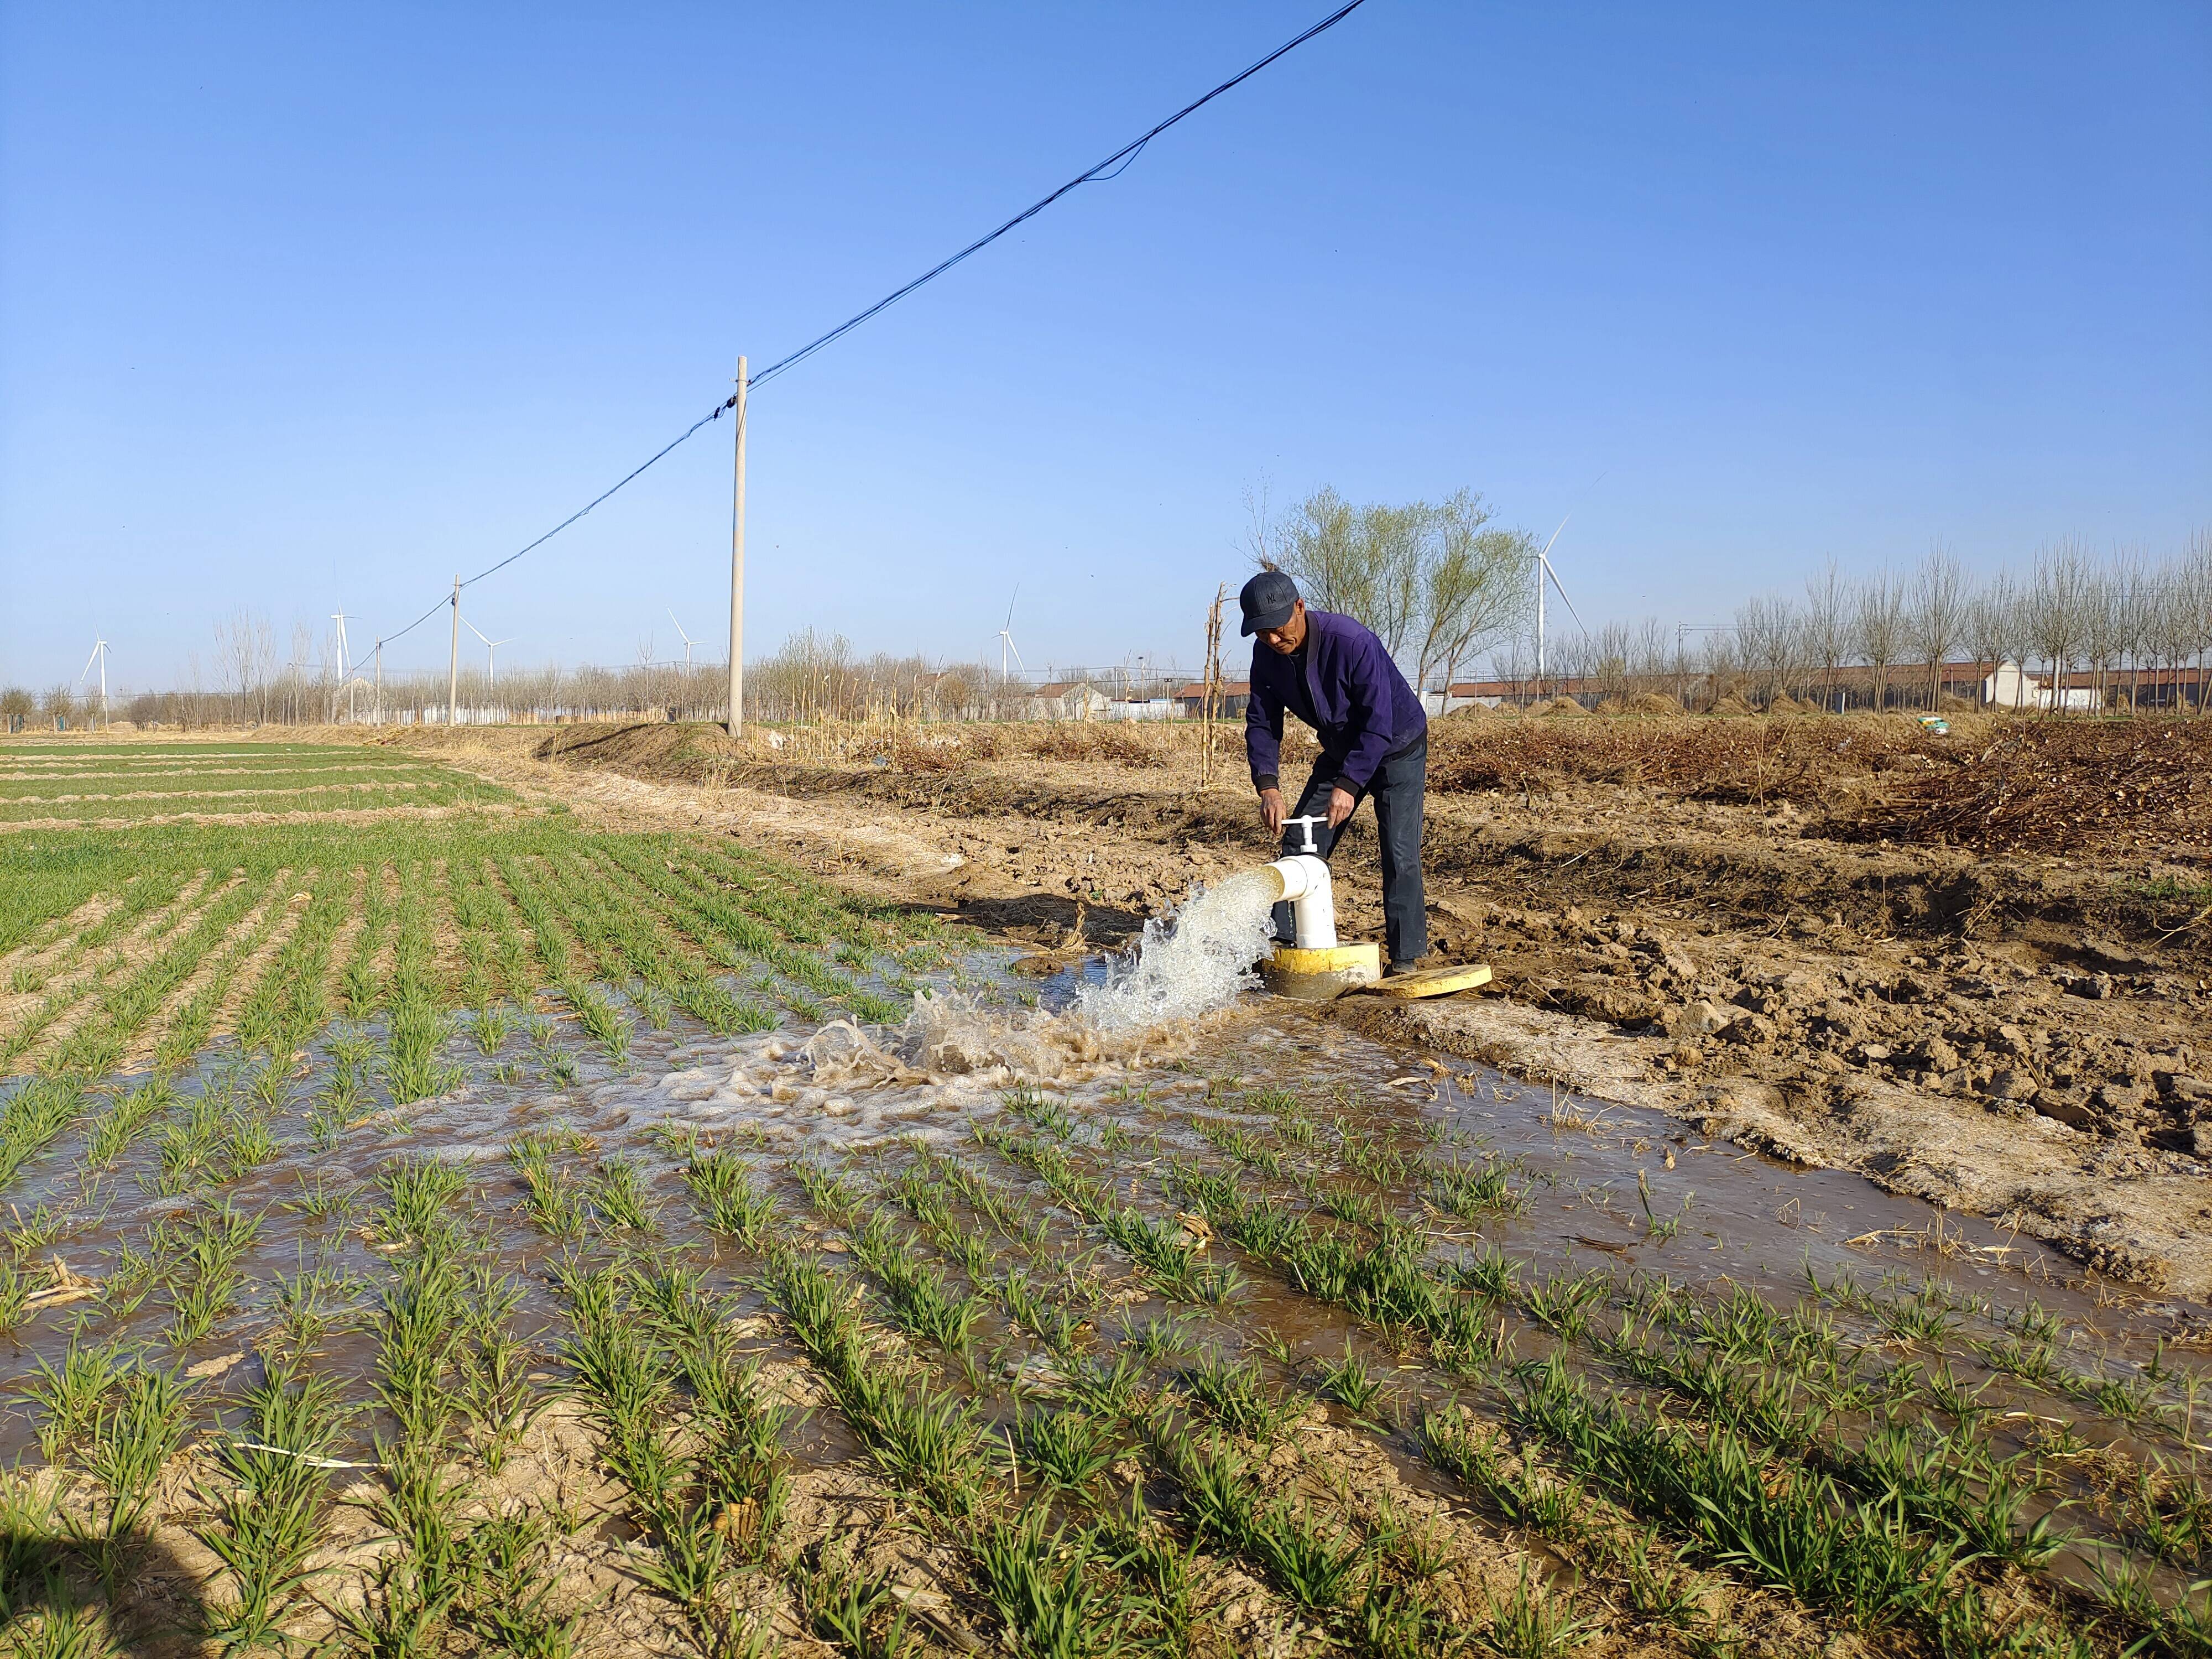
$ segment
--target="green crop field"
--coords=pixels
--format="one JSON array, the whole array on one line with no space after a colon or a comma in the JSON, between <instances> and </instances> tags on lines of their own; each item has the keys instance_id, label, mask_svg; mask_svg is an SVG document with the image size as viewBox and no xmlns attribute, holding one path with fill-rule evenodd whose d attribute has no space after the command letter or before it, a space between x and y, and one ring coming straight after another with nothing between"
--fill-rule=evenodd
<instances>
[{"instance_id":1,"label":"green crop field","mask_svg":"<svg viewBox=\"0 0 2212 1659\"><path fill-rule=\"evenodd\" d=\"M1711 1264L1728 1230L1629 1172L1617 1211L1600 1183L1598 1141L1507 1153L1489 1135L1534 1113L1497 1084L1419 1102L1298 1048L1312 1087L1258 1087L1226 1049L1050 1091L885 1068L813 1073L788 1052L832 1020L898 1021L915 985L958 972L957 943L933 916L854 899L724 837L599 830L441 767L348 748L0 748L11 806L170 789L212 803L246 779L312 803L368 781L454 808L334 820L310 804L252 821L15 829L0 835L0 1651L567 1655L1285 1654L2109 1656L2206 1652L2212 1511L2199 1472L2204 1379L2166 1347L2084 1337L2094 1306L2065 1288L1840 1270L1841 1244L1737 1283Z\"/></svg>"}]
</instances>

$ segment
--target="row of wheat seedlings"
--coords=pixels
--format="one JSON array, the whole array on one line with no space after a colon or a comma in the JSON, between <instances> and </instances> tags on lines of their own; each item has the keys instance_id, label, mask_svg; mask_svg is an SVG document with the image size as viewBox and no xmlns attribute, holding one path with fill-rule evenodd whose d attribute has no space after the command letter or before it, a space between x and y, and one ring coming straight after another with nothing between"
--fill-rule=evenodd
<instances>
[{"instance_id":1,"label":"row of wheat seedlings","mask_svg":"<svg viewBox=\"0 0 2212 1659\"><path fill-rule=\"evenodd\" d=\"M1633 1330L1600 1334L1592 1346L1633 1381L1666 1388L1706 1415L1704 1432L1656 1429L1647 1444L1621 1425L1649 1424L1614 1401L1601 1400L1593 1420L1581 1414L1583 1384L1563 1363L1523 1376L1513 1412L1522 1425L1563 1448L1579 1468L1632 1490L1645 1510L1688 1532L1714 1554L1753 1561L1813 1601L1866 1623L1905 1618L1966 1652L2021 1635L1989 1617L1973 1585L1954 1578L1947 1564L2005 1560L2025 1569L2050 1559L2057 1540L2042 1522L2019 1524L2037 1480L1960 1429L1911 1421L1899 1407L1923 1392L1915 1377L1872 1383L1847 1371L1835 1346L1798 1328L1784 1341L1737 1342L1718 1366L1695 1350L1711 1329L1662 1352ZM1569 1344L1590 1337L1591 1316L1613 1292L1608 1276L1558 1276L1523 1285L1496 1250L1436 1272L1416 1239L1392 1239L1388 1219L1366 1212L1354 1224L1382 1237L1328 1232L1319 1219L1359 1212L1361 1204L1321 1201L1303 1218L1273 1200L1241 1195L1233 1178L1192 1174L1180 1191L1229 1237L1304 1288L1372 1319L1401 1322L1442 1340L1439 1352L1454 1368L1482 1371L1498 1359L1459 1342L1469 1320L1457 1290L1488 1314L1507 1303ZM1698 1471L1686 1496L1628 1484L1623 1469L1599 1455L1616 1443L1632 1445L1657 1465ZM1883 1419L1844 1443L1814 1414L1792 1407L1794 1390L1819 1394L1822 1413L1885 1406ZM2028 1626L2026 1638L2060 1643L2087 1638ZM2194 1616L2185 1601L2159 1626L2185 1631ZM1740 1474L1748 1466L1764 1483L1754 1499ZM1796 1472L1774 1490L1778 1455ZM1594 1420L1611 1436L1583 1431ZM1791 1459L1792 1446L1816 1455Z\"/></svg>"},{"instance_id":2,"label":"row of wheat seedlings","mask_svg":"<svg viewBox=\"0 0 2212 1659\"><path fill-rule=\"evenodd\" d=\"M21 960L11 969L6 991L15 995L45 994L0 1040L0 1075L8 1072L70 1010L127 969L121 946L127 943L142 947L159 941L188 918L204 888L198 880L181 871L143 872L126 882L106 913L81 932L64 937L58 951Z\"/></svg>"},{"instance_id":3,"label":"row of wheat seedlings","mask_svg":"<svg viewBox=\"0 0 2212 1659\"><path fill-rule=\"evenodd\" d=\"M473 1486L468 1458L495 1475L520 1442L537 1405L527 1377L529 1344L511 1328L522 1294L474 1230L465 1169L433 1158L397 1158L378 1176L386 1199L368 1224L379 1248L396 1253L373 1324L378 1345L374 1371L375 1400L391 1429L374 1437L374 1459L385 1487L371 1507L386 1543L355 1598L334 1605L348 1641L357 1651L392 1656L441 1653L457 1635L507 1651L558 1659L570 1651L580 1615L556 1611L547 1517L524 1506L489 1507Z\"/></svg>"},{"instance_id":4,"label":"row of wheat seedlings","mask_svg":"<svg viewBox=\"0 0 2212 1659\"><path fill-rule=\"evenodd\" d=\"M1369 1505L1355 1523L1341 1491L1318 1508L1281 1476L1286 1427L1310 1410L1314 1395L1291 1398L1263 1383L1255 1364L1206 1350L1163 1391L1143 1384L1144 1367L1189 1351L1194 1337L1180 1321L1152 1319L1123 1328L1121 1352L1109 1365L1094 1355L1098 1294L1068 1258L1040 1255L1045 1228L1024 1194L997 1187L970 1165L927 1153L889 1181L884 1190L1014 1322L1044 1341L1066 1374L1070 1400L1057 1410L1023 1411L1018 1438L1050 1486L1084 1486L1120 1457L1127 1437L1182 1495L1173 1519L1187 1541L1137 1512L1117 1525L1126 1544L1141 1543L1137 1558L1173 1568L1156 1583L1180 1621L1188 1620L1192 1550L1224 1549L1276 1589L1293 1607L1364 1652L1412 1654L1472 1639L1511 1653L1569 1639L1593 1629L1564 1599L1542 1593L1523 1577L1482 1601L1474 1624L1458 1626L1428 1584L1442 1569L1437 1538L1382 1506ZM923 1332L945 1298L927 1268L896 1267L878 1217L863 1212L847 1231L857 1254L885 1279L895 1310L914 1298L896 1280L919 1278ZM1350 1359L1322 1372L1323 1384L1357 1396L1360 1364ZM1147 1243L1127 1251L1146 1287L1157 1289L1158 1261ZM954 1210L955 1194L982 1223L981 1231L962 1225ZM1329 1471L1296 1456L1295 1464L1328 1486ZM1208 1429L1201 1440L1183 1419L1192 1414Z\"/></svg>"},{"instance_id":5,"label":"row of wheat seedlings","mask_svg":"<svg viewBox=\"0 0 2212 1659\"><path fill-rule=\"evenodd\" d=\"M904 1017L902 1005L864 991L807 946L828 938L824 923L837 912L834 902L807 884L758 883L741 889L722 884L716 871L731 855L723 850L667 841L654 847L611 840L603 849L658 898L680 929L725 964L742 970L752 962L824 1000L843 1002L866 1020L887 1021ZM784 1000L802 1018L818 1019L821 1012L802 996L785 993Z\"/></svg>"},{"instance_id":6,"label":"row of wheat seedlings","mask_svg":"<svg viewBox=\"0 0 2212 1659\"><path fill-rule=\"evenodd\" d=\"M204 908L162 951L107 990L88 1017L46 1062L40 1076L18 1090L0 1111L0 1188L4 1188L24 1165L47 1148L76 1120L91 1095L91 1080L123 1053L173 990L188 978L213 946L269 894L264 885L240 882Z\"/></svg>"}]
</instances>

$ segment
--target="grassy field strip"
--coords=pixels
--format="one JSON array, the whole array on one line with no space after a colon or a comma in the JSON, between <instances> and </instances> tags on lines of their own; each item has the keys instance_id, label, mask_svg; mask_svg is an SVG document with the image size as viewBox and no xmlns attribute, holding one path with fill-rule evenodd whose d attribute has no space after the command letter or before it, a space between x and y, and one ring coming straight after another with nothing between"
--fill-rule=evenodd
<instances>
[{"instance_id":1,"label":"grassy field strip","mask_svg":"<svg viewBox=\"0 0 2212 1659\"><path fill-rule=\"evenodd\" d=\"M0 1189L4 1189L27 1162L50 1146L82 1109L91 1079L108 1071L127 1049L131 1037L157 1012L163 999L186 978L210 944L244 915L265 890L240 882L200 913L190 930L158 957L109 990L66 1042L42 1058L40 1075L0 1109Z\"/></svg>"},{"instance_id":2,"label":"grassy field strip","mask_svg":"<svg viewBox=\"0 0 2212 1659\"><path fill-rule=\"evenodd\" d=\"M693 937L720 943L721 958L728 966L743 967L748 957L819 997L844 1003L863 1018L882 1021L903 1018L903 1004L863 991L802 945L786 941L828 938L819 923L836 908L810 895L804 908L781 896L733 891L718 884L711 865L690 844L672 842L653 850L667 855L655 862L636 847L609 846L609 854L690 921ZM804 1020L822 1018L810 1002L786 995L787 1005Z\"/></svg>"},{"instance_id":3,"label":"grassy field strip","mask_svg":"<svg viewBox=\"0 0 2212 1659\"><path fill-rule=\"evenodd\" d=\"M1403 1583L1386 1583L1381 1569L1398 1529L1348 1527L1341 1493L1334 1513L1319 1511L1297 1491L1311 1460L1297 1456L1298 1474L1284 1480L1273 1455L1276 1436L1302 1409L1261 1397L1256 1372L1211 1355L1182 1375L1187 1405L1168 1392L1145 1390L1127 1353L1109 1369L1082 1354L1092 1344L1064 1307L1041 1316L1028 1306L1026 1274L1000 1280L1008 1304L1023 1307L1037 1326L1059 1325L1053 1350L1068 1369L1070 1403L1055 1411L1024 1407L1017 1370L1017 1401L1006 1432L1011 1455L1018 1439L1049 1483L1081 1492L1131 1439L1157 1472L1179 1486L1185 1502L1176 1516L1190 1535L1179 1553L1186 1573L1193 1551L1219 1547L1282 1596L1296 1614L1351 1633L1367 1651L1418 1653L1444 1635L1435 1609ZM890 1320L948 1353L975 1388L980 1366L970 1334L975 1302L949 1292L936 1268L914 1257L911 1240L896 1233L883 1211L858 1202L849 1184L800 1171L816 1206L842 1224L855 1256L883 1286ZM903 1207L933 1213L939 1224L924 1237L952 1232L950 1210L926 1176L951 1173L955 1165L928 1159L887 1188ZM1023 1196L983 1191L1002 1236L1038 1237L1042 1223ZM1180 1419L1194 1408L1212 1422L1216 1437L1202 1445ZM1049 1280L1059 1280L1070 1264L1030 1258ZM956 1247L980 1291L978 1251ZM1172 1608L1148 1608L1152 1622L1179 1623ZM977 1191L974 1180L955 1180L963 1194Z\"/></svg>"},{"instance_id":4,"label":"grassy field strip","mask_svg":"<svg viewBox=\"0 0 2212 1659\"><path fill-rule=\"evenodd\" d=\"M398 874L395 867L379 859L365 866L360 898L359 926L351 937L339 975L337 994L347 1015L356 1021L367 1018L380 1003L389 964L386 931L394 913Z\"/></svg>"},{"instance_id":5,"label":"grassy field strip","mask_svg":"<svg viewBox=\"0 0 2212 1659\"><path fill-rule=\"evenodd\" d=\"M275 767L232 766L168 766L86 769L0 768L0 782L24 782L40 787L58 782L131 782L144 779L167 777L314 777L368 775L398 776L439 775L447 769L433 763L349 763L313 766L291 761Z\"/></svg>"},{"instance_id":6,"label":"grassy field strip","mask_svg":"<svg viewBox=\"0 0 2212 1659\"><path fill-rule=\"evenodd\" d=\"M43 999L25 1007L22 1018L11 1023L0 1042L0 1075L3 1075L49 1030L62 1038L84 1015L69 1018L71 1009L89 1012L90 994L129 967L133 955L139 957L187 923L205 888L204 878L151 876L134 885L125 904L112 910L62 955L50 973L33 979L18 975L15 983L45 991ZM134 921L139 923L126 939L117 940L114 935ZM143 900L152 912L146 915L128 900ZM95 954L112 945L115 947L105 957Z\"/></svg>"},{"instance_id":7,"label":"grassy field strip","mask_svg":"<svg viewBox=\"0 0 2212 1659\"><path fill-rule=\"evenodd\" d=\"M183 898L194 898L206 884L206 872L137 872L125 881L118 893L89 901L76 912L34 931L34 938L4 958L8 982L0 988L0 1006L13 997L37 994L56 975L71 968L135 916Z\"/></svg>"},{"instance_id":8,"label":"grassy field strip","mask_svg":"<svg viewBox=\"0 0 2212 1659\"><path fill-rule=\"evenodd\" d=\"M196 817L260 817L403 808L422 811L450 809L457 805L514 805L514 797L490 786L439 781L434 783L366 784L265 792L201 792L174 794L164 805L143 812L56 813L40 802L0 803L0 822L19 831L44 828L125 827L186 822ZM205 801L205 810L181 810L187 801Z\"/></svg>"},{"instance_id":9,"label":"grassy field strip","mask_svg":"<svg viewBox=\"0 0 2212 1659\"><path fill-rule=\"evenodd\" d=\"M9 975L10 994L23 994L12 988L18 973L34 977L74 951L82 934L95 927L122 901L122 894L100 890L79 900L74 908L52 913L42 908L52 900L41 883L27 876L0 890L0 935L15 940L0 956L0 966ZM122 886L126 888L140 877L127 878Z\"/></svg>"},{"instance_id":10,"label":"grassy field strip","mask_svg":"<svg viewBox=\"0 0 2212 1659\"><path fill-rule=\"evenodd\" d=\"M1591 1397L1581 1378L1564 1364L1568 1346L1588 1328L1553 1285L1529 1297L1561 1341L1531 1385L1525 1369L1515 1375L1524 1389L1508 1411L1582 1478L1600 1478L1642 1515L1705 1547L1722 1564L1744 1560L1780 1577L1808 1602L1870 1627L1899 1620L1929 1625L1957 1589L1947 1584L1951 1560L1963 1553L1963 1542L1905 1529L1905 1516L1855 1510L1819 1470L1806 1476L1778 1463L1730 1424L1748 1415L1743 1399L1723 1397L1723 1411L1712 1413L1711 1395L1692 1402L1709 1409L1703 1436L1629 1414L1609 1398L1602 1426L1614 1439L1587 1433ZM1377 1308L1406 1311L1413 1322L1451 1339L1461 1322L1455 1302L1435 1300L1421 1283L1420 1243L1358 1245L1310 1230L1318 1210L1304 1218L1237 1191L1234 1177L1187 1174L1180 1192L1230 1237L1301 1285L1371 1316ZM1626 1434L1643 1459L1633 1465L1607 1461L1593 1449ZM1662 1468L1688 1471L1679 1491L1653 1487L1650 1480ZM1893 1489L1886 1494L1925 1516L1936 1504L1906 1505L1907 1493ZM1493 1288L1513 1275L1492 1271L1477 1286ZM1647 1359L1641 1375L1649 1381L1657 1363ZM1792 1555L1776 1548L1785 1542L1802 1547ZM1484 1299L1484 1312L1494 1310L1498 1297Z\"/></svg>"},{"instance_id":11,"label":"grassy field strip","mask_svg":"<svg viewBox=\"0 0 2212 1659\"><path fill-rule=\"evenodd\" d=\"M401 791L437 787L443 781L434 779L326 783L287 778L275 783L248 786L150 789L58 794L31 794L0 787L0 802L15 805L55 805L91 802L193 799L223 800L273 795L335 794L350 792Z\"/></svg>"},{"instance_id":12,"label":"grassy field strip","mask_svg":"<svg viewBox=\"0 0 2212 1659\"><path fill-rule=\"evenodd\" d=\"M708 968L713 957L690 945L665 919L649 889L603 848L592 848L586 878L602 896L617 901L606 913L611 933L625 965L649 992L696 1018L718 1036L772 1030L781 1022L774 1011L732 994Z\"/></svg>"},{"instance_id":13,"label":"grassy field strip","mask_svg":"<svg viewBox=\"0 0 2212 1659\"><path fill-rule=\"evenodd\" d=\"M1257 1258L1282 1271L1300 1287L1344 1304L1382 1325L1419 1328L1454 1358L1454 1370L1495 1367L1496 1344L1486 1357L1480 1343L1470 1340L1470 1322L1462 1304L1437 1293L1419 1272L1420 1243L1404 1243L1396 1252L1367 1244L1357 1249L1331 1235L1312 1236L1309 1225L1267 1200L1247 1205L1230 1176L1202 1177L1187 1170L1182 1176L1183 1196ZM1813 1601L1838 1604L1847 1617L1858 1620L1891 1616L1899 1608L1899 1600L1870 1607L1861 1593L1865 1585L1825 1581L1802 1564L1791 1585ZM1030 1169L1052 1169L1060 1148L1013 1144L1002 1134L1000 1150ZM1084 1200L1081 1179L1045 1176L1058 1196ZM1799 1510L1814 1515L1833 1505L1800 1504ZM1558 1419L1524 1418L1527 1421L1558 1428ZM1740 1532L1732 1538L1739 1547L1753 1534ZM1893 1565L1901 1565L1902 1550L1889 1552ZM1094 1205L1102 1195L1095 1186L1089 1196Z\"/></svg>"},{"instance_id":14,"label":"grassy field strip","mask_svg":"<svg viewBox=\"0 0 2212 1659\"><path fill-rule=\"evenodd\" d=\"M150 1062L157 1074L173 1075L185 1070L213 1038L219 1013L245 965L288 921L290 871L279 870L238 884L246 898L226 921L222 931L210 933L205 951L169 988L165 1003L145 1023L141 1037L125 1052L125 1064Z\"/></svg>"},{"instance_id":15,"label":"grassy field strip","mask_svg":"<svg viewBox=\"0 0 2212 1659\"><path fill-rule=\"evenodd\" d=\"M707 1289L704 1273L675 1266L635 1267L619 1260L596 1268L569 1262L558 1273L573 1328L562 1349L597 1430L603 1468L625 1491L630 1516L653 1553L637 1561L639 1575L679 1608L702 1653L762 1653L775 1627L804 1628L797 1599L775 1563L792 1484L785 1439L791 1410L773 1398L758 1360L739 1350L724 1299Z\"/></svg>"},{"instance_id":16,"label":"grassy field strip","mask_svg":"<svg viewBox=\"0 0 2212 1659\"><path fill-rule=\"evenodd\" d=\"M561 890L552 883L542 860L532 869L519 859L501 859L499 867L508 891L535 941L549 976L585 1031L616 1066L627 1062L633 1020L596 989L589 977L595 955L587 938L579 933L557 903Z\"/></svg>"}]
</instances>

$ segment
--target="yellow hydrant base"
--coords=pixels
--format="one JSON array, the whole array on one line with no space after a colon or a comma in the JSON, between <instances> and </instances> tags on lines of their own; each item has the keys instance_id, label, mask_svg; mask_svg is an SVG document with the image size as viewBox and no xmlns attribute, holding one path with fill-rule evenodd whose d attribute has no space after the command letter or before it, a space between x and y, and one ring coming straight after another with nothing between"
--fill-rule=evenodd
<instances>
[{"instance_id":1,"label":"yellow hydrant base","mask_svg":"<svg viewBox=\"0 0 2212 1659\"><path fill-rule=\"evenodd\" d=\"M1371 942L1320 949L1302 949L1278 945L1261 969L1263 982L1275 994L1301 1000L1326 1001L1357 987L1374 983L1381 979L1380 945Z\"/></svg>"}]
</instances>

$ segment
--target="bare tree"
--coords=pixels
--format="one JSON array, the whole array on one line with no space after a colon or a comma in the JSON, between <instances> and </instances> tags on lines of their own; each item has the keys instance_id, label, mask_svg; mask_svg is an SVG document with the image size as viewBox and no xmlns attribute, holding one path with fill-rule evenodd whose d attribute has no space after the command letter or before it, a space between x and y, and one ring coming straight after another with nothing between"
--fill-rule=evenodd
<instances>
[{"instance_id":1,"label":"bare tree","mask_svg":"<svg viewBox=\"0 0 2212 1659\"><path fill-rule=\"evenodd\" d=\"M265 720L268 715L268 686L276 656L273 632L267 618L244 606L215 623L216 669L223 684L234 694L237 701L237 718L242 722L258 717Z\"/></svg>"},{"instance_id":2,"label":"bare tree","mask_svg":"<svg viewBox=\"0 0 2212 1659\"><path fill-rule=\"evenodd\" d=\"M1805 641L1808 658L1820 672L1820 706L1826 708L1832 689L1841 704L1838 671L1848 649L1850 635L1851 597L1834 556L1830 556L1819 572L1806 580Z\"/></svg>"},{"instance_id":3,"label":"bare tree","mask_svg":"<svg viewBox=\"0 0 2212 1659\"><path fill-rule=\"evenodd\" d=\"M1960 647L1966 626L1968 588L1964 572L1950 552L1939 547L1931 550L1916 572L1911 585L1907 633L1912 652L1928 668L1927 707L1932 711L1940 705L1942 667L1952 651Z\"/></svg>"},{"instance_id":4,"label":"bare tree","mask_svg":"<svg viewBox=\"0 0 2212 1659\"><path fill-rule=\"evenodd\" d=\"M2082 647L2087 634L2091 570L2087 558L2077 542L2069 537L2039 554L2024 604L2025 634L2039 659L2046 665L2051 678L2047 708L2054 713L2066 706L2065 681Z\"/></svg>"},{"instance_id":5,"label":"bare tree","mask_svg":"<svg viewBox=\"0 0 2212 1659\"><path fill-rule=\"evenodd\" d=\"M2024 653L2021 605L2009 574L2001 572L1971 598L1966 610L1966 643L1984 679L2007 661L2017 662Z\"/></svg>"},{"instance_id":6,"label":"bare tree","mask_svg":"<svg viewBox=\"0 0 2212 1659\"><path fill-rule=\"evenodd\" d=\"M1856 592L1852 624L1855 644L1870 670L1872 704L1878 712L1887 707L1889 672L1906 648L1905 614L1906 595L1905 584L1885 570L1861 584Z\"/></svg>"},{"instance_id":7,"label":"bare tree","mask_svg":"<svg viewBox=\"0 0 2212 1659\"><path fill-rule=\"evenodd\" d=\"M2127 599L2124 568L2092 563L2086 569L2082 596L2082 657L2093 677L2096 705L2100 709L2106 706L2108 684L2112 681L2124 648Z\"/></svg>"}]
</instances>

